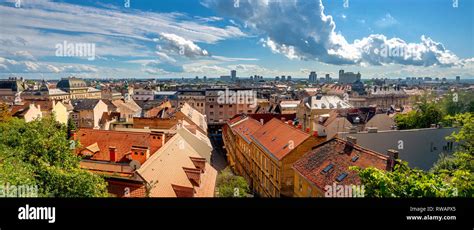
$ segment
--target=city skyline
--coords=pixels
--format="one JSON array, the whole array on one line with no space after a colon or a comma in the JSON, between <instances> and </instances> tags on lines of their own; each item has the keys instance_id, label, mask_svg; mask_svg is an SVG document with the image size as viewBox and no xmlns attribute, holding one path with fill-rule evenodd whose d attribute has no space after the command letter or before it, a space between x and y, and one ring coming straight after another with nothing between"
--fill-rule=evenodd
<instances>
[{"instance_id":1,"label":"city skyline","mask_svg":"<svg viewBox=\"0 0 474 230\"><path fill-rule=\"evenodd\" d=\"M401 4L396 1L373 2L369 1L322 1L318 0L270 1L215 1L211 0L193 1L168 1L164 4L147 1L114 1L103 3L92 1L76 1L54 2L44 0L38 1L12 1L0 2L0 13L7 16L0 22L3 29L0 53L0 79L12 76L54 79L74 75L86 78L192 78L196 76L218 77L236 69L238 78L257 74L269 78L276 76L289 75L295 78L308 77L310 71L316 71L320 77L327 73L337 79L339 69L362 74L362 78L383 77L395 78L416 77L435 77L451 79L458 75L464 78L474 76L473 17L472 13L473 3L469 1L420 1ZM68 46L74 47L73 52L68 54ZM87 52L78 52L77 48L85 48Z\"/></svg>"}]
</instances>

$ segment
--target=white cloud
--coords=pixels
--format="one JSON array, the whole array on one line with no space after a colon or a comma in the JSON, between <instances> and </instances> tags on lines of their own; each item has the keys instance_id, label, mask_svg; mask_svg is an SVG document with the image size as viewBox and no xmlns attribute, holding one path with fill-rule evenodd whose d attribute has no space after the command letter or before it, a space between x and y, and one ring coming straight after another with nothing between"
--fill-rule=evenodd
<instances>
[{"instance_id":1,"label":"white cloud","mask_svg":"<svg viewBox=\"0 0 474 230\"><path fill-rule=\"evenodd\" d=\"M91 66L78 64L70 65L69 64L65 65L61 65L59 64L55 65L48 63L37 62L29 61L18 61L1 57L0 58L0 73L6 73L10 74L15 73L81 73L98 72L97 68Z\"/></svg>"},{"instance_id":2,"label":"white cloud","mask_svg":"<svg viewBox=\"0 0 474 230\"><path fill-rule=\"evenodd\" d=\"M65 41L78 42L96 43L97 55L104 56L135 56L139 57L154 54L145 44L161 33L172 33L192 42L213 43L230 38L246 36L240 29L234 26L227 26L223 27L213 26L178 13L158 13L133 10L125 12L120 9L106 8L99 8L88 6L77 5L61 2L52 2L45 0L26 1L20 9L14 7L15 1L11 1L0 3L0 10L2 30L0 56L5 56L20 50L27 50L36 57L47 56L54 56L54 50L55 44ZM218 17L211 17L210 20L218 20Z\"/></svg>"},{"instance_id":3,"label":"white cloud","mask_svg":"<svg viewBox=\"0 0 474 230\"><path fill-rule=\"evenodd\" d=\"M291 59L314 60L329 64L356 64L365 65L370 64L375 65L398 64L406 65L425 66L437 65L442 66L450 66L462 64L459 58L440 43L434 41L430 38L422 36L420 43L408 43L398 38L387 39L384 35L371 35L365 38L349 43L342 34L336 32L336 26L332 16L325 14L321 0L304 1L300 0L239 0L239 7L233 7L234 0L204 0L203 5L207 6L226 16L242 21L256 34L265 38L260 40L262 44L273 52L282 54ZM384 52L373 52L384 47L402 50L411 50L409 55L390 52L390 55L384 55ZM398 22L388 13L379 23L380 26L390 26Z\"/></svg>"},{"instance_id":4,"label":"white cloud","mask_svg":"<svg viewBox=\"0 0 474 230\"><path fill-rule=\"evenodd\" d=\"M161 49L174 54L188 57L189 58L194 58L202 56L209 56L209 52L197 45L192 41L178 35L171 33L160 33L160 38L154 40L163 44L160 48Z\"/></svg>"}]
</instances>

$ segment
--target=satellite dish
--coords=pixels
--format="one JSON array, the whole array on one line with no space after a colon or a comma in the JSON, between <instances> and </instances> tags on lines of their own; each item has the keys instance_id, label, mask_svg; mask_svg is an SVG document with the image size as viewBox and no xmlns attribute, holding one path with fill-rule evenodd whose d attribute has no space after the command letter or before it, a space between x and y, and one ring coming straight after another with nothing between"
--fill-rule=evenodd
<instances>
[{"instance_id":1,"label":"satellite dish","mask_svg":"<svg viewBox=\"0 0 474 230\"><path fill-rule=\"evenodd\" d=\"M140 162L136 160L132 160L129 164L130 166L133 170L137 170L141 167L141 163Z\"/></svg>"}]
</instances>

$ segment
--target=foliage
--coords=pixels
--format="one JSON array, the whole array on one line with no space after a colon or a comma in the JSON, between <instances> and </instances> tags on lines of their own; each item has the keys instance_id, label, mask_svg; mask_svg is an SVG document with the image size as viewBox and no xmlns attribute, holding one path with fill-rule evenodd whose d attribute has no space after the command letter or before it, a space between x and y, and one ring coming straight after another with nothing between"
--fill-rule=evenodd
<instances>
[{"instance_id":1,"label":"foliage","mask_svg":"<svg viewBox=\"0 0 474 230\"><path fill-rule=\"evenodd\" d=\"M422 100L422 101L416 108L416 110L409 112L405 114L397 114L395 117L395 121L399 129L410 129L425 128L429 128L433 124L437 124L442 121L443 114L440 108L436 104L427 102L426 100Z\"/></svg>"},{"instance_id":2,"label":"foliage","mask_svg":"<svg viewBox=\"0 0 474 230\"><path fill-rule=\"evenodd\" d=\"M7 121L11 118L11 115L9 111L9 107L8 104L0 102L0 122Z\"/></svg>"},{"instance_id":3,"label":"foliage","mask_svg":"<svg viewBox=\"0 0 474 230\"><path fill-rule=\"evenodd\" d=\"M229 167L228 167L221 171L217 178L217 182L218 196L221 197L244 197L248 196L249 188L249 186L246 181L243 177L234 175L230 169Z\"/></svg>"},{"instance_id":4,"label":"foliage","mask_svg":"<svg viewBox=\"0 0 474 230\"><path fill-rule=\"evenodd\" d=\"M444 120L453 124L461 125L460 131L451 135L446 139L457 142L459 147L451 156L442 156L430 171L426 172L421 170L409 168L405 162L399 162L392 172L388 172L370 167L365 169L357 168L351 168L358 172L362 183L365 187L366 196L371 197L453 197L457 196L466 197L474 197L474 177L472 173L474 169L474 117L472 113L466 113L453 116L447 116Z\"/></svg>"},{"instance_id":5,"label":"foliage","mask_svg":"<svg viewBox=\"0 0 474 230\"><path fill-rule=\"evenodd\" d=\"M445 115L452 115L464 113L474 113L474 92L471 92L468 91L464 92L453 92L448 94L443 97L439 103L439 105Z\"/></svg>"},{"instance_id":6,"label":"foliage","mask_svg":"<svg viewBox=\"0 0 474 230\"><path fill-rule=\"evenodd\" d=\"M9 121L0 123L0 170L3 176L0 176L0 185L8 183L23 184L31 182L39 187L39 196L70 197L99 197L107 195L106 188L106 183L102 178L87 171L80 169L79 164L80 159L75 155L69 147L69 141L67 137L66 127L55 121L54 118L45 118L27 123L23 120L14 118ZM15 167L11 167L14 163Z\"/></svg>"}]
</instances>

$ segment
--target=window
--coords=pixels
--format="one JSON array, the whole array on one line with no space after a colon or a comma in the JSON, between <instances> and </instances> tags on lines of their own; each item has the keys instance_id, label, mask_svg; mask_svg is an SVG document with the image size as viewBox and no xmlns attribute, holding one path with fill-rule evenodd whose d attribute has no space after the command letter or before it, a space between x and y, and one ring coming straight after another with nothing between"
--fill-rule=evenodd
<instances>
[{"instance_id":1,"label":"window","mask_svg":"<svg viewBox=\"0 0 474 230\"><path fill-rule=\"evenodd\" d=\"M330 171L334 166L332 163L330 164L322 170L322 173L326 173Z\"/></svg>"},{"instance_id":2,"label":"window","mask_svg":"<svg viewBox=\"0 0 474 230\"><path fill-rule=\"evenodd\" d=\"M214 108L214 106L212 105L210 105L210 108Z\"/></svg>"},{"instance_id":3,"label":"window","mask_svg":"<svg viewBox=\"0 0 474 230\"><path fill-rule=\"evenodd\" d=\"M357 161L358 160L360 156L357 155L355 156L350 160L353 162Z\"/></svg>"},{"instance_id":4,"label":"window","mask_svg":"<svg viewBox=\"0 0 474 230\"><path fill-rule=\"evenodd\" d=\"M336 179L336 181L340 182L344 180L348 175L348 174L344 172L345 173L341 173Z\"/></svg>"}]
</instances>

